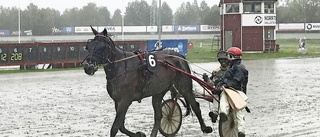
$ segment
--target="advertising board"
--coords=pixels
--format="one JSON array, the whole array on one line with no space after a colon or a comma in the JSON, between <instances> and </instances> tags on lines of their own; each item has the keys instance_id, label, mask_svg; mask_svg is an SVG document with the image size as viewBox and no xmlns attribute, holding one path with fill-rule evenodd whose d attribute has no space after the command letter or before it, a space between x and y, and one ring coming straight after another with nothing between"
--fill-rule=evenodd
<instances>
[{"instance_id":1,"label":"advertising board","mask_svg":"<svg viewBox=\"0 0 320 137\"><path fill-rule=\"evenodd\" d=\"M317 30L318 32L320 29L320 23L306 23L305 26L306 24L305 28L306 30L311 31Z\"/></svg>"},{"instance_id":2,"label":"advertising board","mask_svg":"<svg viewBox=\"0 0 320 137\"><path fill-rule=\"evenodd\" d=\"M3 36L9 36L10 35L10 31L8 30L0 30L0 37Z\"/></svg>"},{"instance_id":3,"label":"advertising board","mask_svg":"<svg viewBox=\"0 0 320 137\"><path fill-rule=\"evenodd\" d=\"M304 23L283 23L278 25L278 30L281 31L297 31L304 30Z\"/></svg>"},{"instance_id":4,"label":"advertising board","mask_svg":"<svg viewBox=\"0 0 320 137\"><path fill-rule=\"evenodd\" d=\"M148 40L147 42L148 44L147 49L148 51L152 51L158 49L164 48L165 49L172 50L179 53L180 54L184 56L188 55L187 54L188 40L186 39L182 39L178 40L162 40L159 48L158 44L159 46L158 41L159 40Z\"/></svg>"},{"instance_id":5,"label":"advertising board","mask_svg":"<svg viewBox=\"0 0 320 137\"><path fill-rule=\"evenodd\" d=\"M220 31L220 26L219 25L213 26L215 25L200 25L200 31L203 32L207 32L211 31L209 32L216 31Z\"/></svg>"},{"instance_id":6,"label":"advertising board","mask_svg":"<svg viewBox=\"0 0 320 137\"><path fill-rule=\"evenodd\" d=\"M174 25L174 32L199 32L200 30L200 25Z\"/></svg>"},{"instance_id":7,"label":"advertising board","mask_svg":"<svg viewBox=\"0 0 320 137\"><path fill-rule=\"evenodd\" d=\"M147 26L147 32L158 32L158 27L156 26Z\"/></svg>"},{"instance_id":8,"label":"advertising board","mask_svg":"<svg viewBox=\"0 0 320 137\"><path fill-rule=\"evenodd\" d=\"M114 32L112 33L117 32L122 32L122 27L120 26L99 26L97 30L99 32L103 31L105 28L107 31L108 32L112 32L110 33Z\"/></svg>"},{"instance_id":9,"label":"advertising board","mask_svg":"<svg viewBox=\"0 0 320 137\"><path fill-rule=\"evenodd\" d=\"M276 26L276 14L242 14L242 26Z\"/></svg>"}]
</instances>

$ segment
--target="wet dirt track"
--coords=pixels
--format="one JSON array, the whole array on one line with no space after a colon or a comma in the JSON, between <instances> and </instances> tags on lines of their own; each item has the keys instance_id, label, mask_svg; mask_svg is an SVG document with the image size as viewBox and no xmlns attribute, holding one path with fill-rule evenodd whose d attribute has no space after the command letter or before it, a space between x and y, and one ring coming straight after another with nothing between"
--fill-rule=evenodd
<instances>
[{"instance_id":1,"label":"wet dirt track","mask_svg":"<svg viewBox=\"0 0 320 137\"><path fill-rule=\"evenodd\" d=\"M106 82L104 72L100 69L95 76L88 76L81 70L69 70L67 71L8 74L0 75L0 136L109 136L110 129L115 115L113 102L106 92ZM281 136L289 137L298 136L320 136L320 111L319 107L320 101L320 89L319 85L320 75L320 58L309 58L305 59L285 59L254 61L243 61L249 71L249 82L248 89L249 103L252 113L246 115L247 125L246 132L248 136L272 136L276 137ZM153 123L153 110L151 104L151 98L146 98L140 103L134 102L127 113L126 126L131 131L141 131L145 133L149 136ZM207 115L210 108L210 104L203 100L197 99L201 104L202 115L206 121L207 125L212 125L215 131L209 134L203 134L200 129L198 122L195 116L190 116L183 118L183 124L177 136L200 137L207 137L218 136L217 129L217 125L211 123ZM199 64L191 64L192 69L200 73L205 72L196 66L203 68L210 71L219 65L216 63L203 63ZM119 132L117 136L126 136ZM158 136L162 136L159 132Z\"/></svg>"}]
</instances>

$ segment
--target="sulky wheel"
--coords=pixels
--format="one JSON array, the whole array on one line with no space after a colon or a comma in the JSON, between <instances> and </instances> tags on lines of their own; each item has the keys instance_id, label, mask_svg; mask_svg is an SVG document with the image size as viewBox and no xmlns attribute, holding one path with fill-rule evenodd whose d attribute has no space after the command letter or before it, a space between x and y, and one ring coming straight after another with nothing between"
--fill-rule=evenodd
<instances>
[{"instance_id":1,"label":"sulky wheel","mask_svg":"<svg viewBox=\"0 0 320 137\"><path fill-rule=\"evenodd\" d=\"M228 115L227 121L223 122L219 119L219 133L220 137L238 137L238 125L236 119L236 117L235 112L234 114L232 110L231 110Z\"/></svg>"},{"instance_id":2,"label":"sulky wheel","mask_svg":"<svg viewBox=\"0 0 320 137\"><path fill-rule=\"evenodd\" d=\"M182 112L180 106L176 101L172 99L168 99L162 103L162 116L160 128L159 130L161 134L167 137L171 137L176 135L180 128L182 123Z\"/></svg>"}]
</instances>

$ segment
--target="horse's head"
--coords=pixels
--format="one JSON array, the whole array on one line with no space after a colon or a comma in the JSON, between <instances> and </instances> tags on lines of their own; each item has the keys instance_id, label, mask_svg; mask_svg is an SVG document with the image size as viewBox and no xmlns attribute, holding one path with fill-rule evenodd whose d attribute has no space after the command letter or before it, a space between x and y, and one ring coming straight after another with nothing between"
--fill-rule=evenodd
<instances>
[{"instance_id":1,"label":"horse's head","mask_svg":"<svg viewBox=\"0 0 320 137\"><path fill-rule=\"evenodd\" d=\"M95 36L94 39L89 39L86 45L86 50L88 50L89 54L83 61L82 63L85 73L89 75L95 75L93 74L97 71L100 64L106 64L113 63L112 54L112 52L114 48L114 44L112 40L107 34L107 30L105 28L101 33L97 32L91 25L91 28Z\"/></svg>"}]
</instances>

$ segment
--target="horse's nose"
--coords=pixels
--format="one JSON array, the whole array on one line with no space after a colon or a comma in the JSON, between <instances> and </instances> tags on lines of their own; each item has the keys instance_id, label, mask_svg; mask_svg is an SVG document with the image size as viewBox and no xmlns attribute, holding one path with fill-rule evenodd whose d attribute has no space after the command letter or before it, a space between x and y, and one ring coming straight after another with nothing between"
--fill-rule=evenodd
<instances>
[{"instance_id":1,"label":"horse's nose","mask_svg":"<svg viewBox=\"0 0 320 137\"><path fill-rule=\"evenodd\" d=\"M90 75L94 75L95 71L96 71L94 65L92 64L90 64L86 62L82 63L83 68L86 74Z\"/></svg>"},{"instance_id":2,"label":"horse's nose","mask_svg":"<svg viewBox=\"0 0 320 137\"><path fill-rule=\"evenodd\" d=\"M85 61L81 63L81 64L85 70L91 69L90 68L90 64L87 62Z\"/></svg>"},{"instance_id":3,"label":"horse's nose","mask_svg":"<svg viewBox=\"0 0 320 137\"><path fill-rule=\"evenodd\" d=\"M85 62L81 62L80 65L84 67L88 67L89 64L88 63L84 61Z\"/></svg>"}]
</instances>

